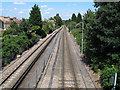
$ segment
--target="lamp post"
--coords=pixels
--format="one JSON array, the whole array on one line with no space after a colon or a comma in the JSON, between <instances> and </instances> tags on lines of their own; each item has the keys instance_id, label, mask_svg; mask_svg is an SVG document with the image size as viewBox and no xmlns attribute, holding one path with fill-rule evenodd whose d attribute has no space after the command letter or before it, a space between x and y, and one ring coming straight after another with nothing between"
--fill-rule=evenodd
<instances>
[{"instance_id":1,"label":"lamp post","mask_svg":"<svg viewBox=\"0 0 120 90\"><path fill-rule=\"evenodd\" d=\"M83 53L83 34L84 24L82 20L82 41L81 52L81 56Z\"/></svg>"},{"instance_id":2,"label":"lamp post","mask_svg":"<svg viewBox=\"0 0 120 90\"><path fill-rule=\"evenodd\" d=\"M71 32L71 19L70 21L70 34Z\"/></svg>"}]
</instances>

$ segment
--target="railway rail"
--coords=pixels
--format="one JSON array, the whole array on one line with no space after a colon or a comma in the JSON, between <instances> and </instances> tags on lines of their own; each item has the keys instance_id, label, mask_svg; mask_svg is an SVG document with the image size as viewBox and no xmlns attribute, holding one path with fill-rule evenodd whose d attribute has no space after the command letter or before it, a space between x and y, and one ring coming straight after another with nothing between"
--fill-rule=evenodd
<instances>
[{"instance_id":1,"label":"railway rail","mask_svg":"<svg viewBox=\"0 0 120 90\"><path fill-rule=\"evenodd\" d=\"M97 88L90 74L84 65L83 65L81 56L77 48L76 47L74 42L72 42L73 40L71 40L71 41L72 45L73 43L72 48L75 48L72 50L74 50L76 54L79 59L75 61L78 61L76 62L79 69L79 71L81 74L82 79L84 83L86 90L88 89L86 88L90 88L90 87L87 83L87 81L85 75L85 73L87 77L88 75L90 82L91 80L91 83L93 87L92 88L96 89L97 90ZM70 37L70 35L68 36L72 39L72 37Z\"/></svg>"},{"instance_id":2,"label":"railway rail","mask_svg":"<svg viewBox=\"0 0 120 90\"><path fill-rule=\"evenodd\" d=\"M55 61L52 67L52 71L50 80L48 88L51 88L53 80L54 72L55 72L55 68L58 56L59 49L60 47L60 42L61 38L60 36L58 44L57 51L55 58Z\"/></svg>"},{"instance_id":3,"label":"railway rail","mask_svg":"<svg viewBox=\"0 0 120 90\"><path fill-rule=\"evenodd\" d=\"M62 66L63 66L62 71L62 88L64 88L64 30L63 32L63 55L61 56L63 56L62 60L63 58L62 63L63 61Z\"/></svg>"},{"instance_id":4,"label":"railway rail","mask_svg":"<svg viewBox=\"0 0 120 90\"><path fill-rule=\"evenodd\" d=\"M72 58L70 58L70 63L71 61L72 68L74 79L75 88L78 88L78 86L76 74L75 69L74 71L75 66L74 66ZM68 50L69 56L71 56L69 44L68 46ZM66 39L66 40L68 44L67 36ZM66 31L66 33L67 33L67 32Z\"/></svg>"},{"instance_id":5,"label":"railway rail","mask_svg":"<svg viewBox=\"0 0 120 90\"><path fill-rule=\"evenodd\" d=\"M10 74L6 75L6 78L3 78L2 83L1 82L0 86L4 88L11 88L13 89L18 88L18 87L24 78L30 70L40 56L44 51L46 47L47 47L50 42L55 36L62 28L63 27L60 28L55 31L45 39L44 40L40 45L31 52L29 54L25 54L26 57L22 58L25 60L22 60L22 61ZM7 86L7 82L10 82L11 78L9 81L9 78L15 74L19 69L20 68L25 64L23 63L26 63L29 59L29 62L27 66L23 68L25 68L25 70L20 76L19 74L19 79L17 79L13 82L15 83L11 85L13 86L9 85L11 86L8 85L8 87ZM35 57L33 60L30 60L32 55L33 58L33 55L35 55ZM2 74L4 75L6 70L8 69L4 70ZM40 52L37 51L41 49L40 48L44 48L42 49L41 50ZM39 55L36 55L34 54L38 54ZM12 79L13 81L13 78Z\"/></svg>"},{"instance_id":6,"label":"railway rail","mask_svg":"<svg viewBox=\"0 0 120 90\"><path fill-rule=\"evenodd\" d=\"M21 88L25 86L28 88L32 88L34 87L35 89L40 88L81 88L85 88L86 90L90 88L94 88L97 89L95 84L89 72L83 64L81 58L80 59L80 54L78 50L78 48L76 48L75 44L70 34L67 30L66 26L63 26L57 30L50 35L42 41L34 48L29 53L29 51L23 56L26 58L21 57L20 59L23 59L21 63L7 76L9 77L4 78L3 82L0 84L5 88L9 88L14 89ZM35 86L33 85L31 84L35 84ZM5 72L7 71L2 71Z\"/></svg>"}]
</instances>

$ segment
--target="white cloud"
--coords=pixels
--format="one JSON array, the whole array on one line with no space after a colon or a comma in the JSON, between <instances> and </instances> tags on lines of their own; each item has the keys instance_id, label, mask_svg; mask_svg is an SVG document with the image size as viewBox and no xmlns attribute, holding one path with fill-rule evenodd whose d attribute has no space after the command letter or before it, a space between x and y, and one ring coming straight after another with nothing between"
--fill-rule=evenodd
<instances>
[{"instance_id":1,"label":"white cloud","mask_svg":"<svg viewBox=\"0 0 120 90\"><path fill-rule=\"evenodd\" d=\"M50 14L50 12L45 12L45 14Z\"/></svg>"},{"instance_id":2,"label":"white cloud","mask_svg":"<svg viewBox=\"0 0 120 90\"><path fill-rule=\"evenodd\" d=\"M33 9L28 9L28 11L31 11Z\"/></svg>"},{"instance_id":3,"label":"white cloud","mask_svg":"<svg viewBox=\"0 0 120 90\"><path fill-rule=\"evenodd\" d=\"M22 14L25 12L21 11L17 13Z\"/></svg>"},{"instance_id":4,"label":"white cloud","mask_svg":"<svg viewBox=\"0 0 120 90\"><path fill-rule=\"evenodd\" d=\"M46 5L42 5L41 8L46 8L48 6Z\"/></svg>"},{"instance_id":5,"label":"white cloud","mask_svg":"<svg viewBox=\"0 0 120 90\"><path fill-rule=\"evenodd\" d=\"M14 8L14 10L17 10L17 8Z\"/></svg>"},{"instance_id":6,"label":"white cloud","mask_svg":"<svg viewBox=\"0 0 120 90\"><path fill-rule=\"evenodd\" d=\"M50 14L50 11L55 10L52 8L48 8L47 11L46 9L44 14Z\"/></svg>"},{"instance_id":7,"label":"white cloud","mask_svg":"<svg viewBox=\"0 0 120 90\"><path fill-rule=\"evenodd\" d=\"M19 2L13 2L13 4L27 4L22 2L17 3Z\"/></svg>"},{"instance_id":8,"label":"white cloud","mask_svg":"<svg viewBox=\"0 0 120 90\"><path fill-rule=\"evenodd\" d=\"M83 10L82 12L79 13L83 16L85 14Z\"/></svg>"},{"instance_id":9,"label":"white cloud","mask_svg":"<svg viewBox=\"0 0 120 90\"><path fill-rule=\"evenodd\" d=\"M55 10L53 8L48 8L47 11Z\"/></svg>"}]
</instances>

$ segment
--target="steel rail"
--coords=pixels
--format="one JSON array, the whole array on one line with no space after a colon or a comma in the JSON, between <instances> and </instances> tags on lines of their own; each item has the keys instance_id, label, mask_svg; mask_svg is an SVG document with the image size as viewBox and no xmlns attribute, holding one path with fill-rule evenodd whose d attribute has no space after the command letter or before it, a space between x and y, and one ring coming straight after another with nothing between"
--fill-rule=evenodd
<instances>
[{"instance_id":1,"label":"steel rail","mask_svg":"<svg viewBox=\"0 0 120 90\"><path fill-rule=\"evenodd\" d=\"M40 44L41 45L37 47L25 60L12 72L1 82L0 87L4 82L5 84L5 80L6 82L8 78L16 71L29 59L33 54L33 53L37 51L39 47L40 48L45 42L46 41L53 35L50 35L47 39Z\"/></svg>"},{"instance_id":2,"label":"steel rail","mask_svg":"<svg viewBox=\"0 0 120 90\"><path fill-rule=\"evenodd\" d=\"M75 72L73 62L71 57L70 59L71 63L74 76L74 80L76 88L78 88L77 80ZM68 47L68 54L71 56L69 44ZM68 44L68 42L67 37L66 35L66 40Z\"/></svg>"},{"instance_id":3,"label":"steel rail","mask_svg":"<svg viewBox=\"0 0 120 90\"><path fill-rule=\"evenodd\" d=\"M63 66L62 77L62 88L64 88L64 30L63 32L63 58L62 56L63 61L62 66Z\"/></svg>"},{"instance_id":4,"label":"steel rail","mask_svg":"<svg viewBox=\"0 0 120 90\"><path fill-rule=\"evenodd\" d=\"M38 49L39 48L50 38L53 36L54 37L62 28L60 28L59 31L56 31L52 33L55 34L54 36L52 35L51 35L44 40L32 53L19 65L13 72L8 75L9 76L5 78L0 85L1 87L3 83L4 84L9 78L11 76L24 64L33 54L33 53L37 51ZM42 51L43 53L43 50Z\"/></svg>"},{"instance_id":5,"label":"steel rail","mask_svg":"<svg viewBox=\"0 0 120 90\"><path fill-rule=\"evenodd\" d=\"M60 42L61 38L60 36L58 44L57 51L55 58L55 61L53 65L52 70L51 76L48 88L51 88L53 80L53 78L55 67L57 61L59 49L60 47Z\"/></svg>"},{"instance_id":6,"label":"steel rail","mask_svg":"<svg viewBox=\"0 0 120 90\"><path fill-rule=\"evenodd\" d=\"M79 73L80 72L85 86L86 90L87 90L87 86L84 79L80 66L78 61L77 60L77 65L79 69ZM96 86L93 80L92 79L92 78L86 68L84 67L87 73L91 80L93 84L96 89L97 90ZM76 51L77 56L81 58L79 54L78 53L80 52L78 52L76 47L72 47L76 49L75 51ZM73 42L74 46L76 45L74 44ZM71 37L70 36L70 38L71 38ZM83 65L82 64L82 66L83 66Z\"/></svg>"},{"instance_id":7,"label":"steel rail","mask_svg":"<svg viewBox=\"0 0 120 90\"><path fill-rule=\"evenodd\" d=\"M47 47L50 43L52 40L56 35L59 31L56 33L55 34L44 47L37 56L27 69L22 75L12 88L12 90L16 90L21 83L24 79L25 77L29 72L34 65L37 61L38 59L42 54Z\"/></svg>"}]
</instances>

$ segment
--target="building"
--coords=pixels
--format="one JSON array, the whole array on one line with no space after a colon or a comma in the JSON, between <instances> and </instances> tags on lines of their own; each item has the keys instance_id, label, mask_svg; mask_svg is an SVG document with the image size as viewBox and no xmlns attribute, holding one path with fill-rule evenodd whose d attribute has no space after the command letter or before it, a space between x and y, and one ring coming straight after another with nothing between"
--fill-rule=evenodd
<instances>
[{"instance_id":1,"label":"building","mask_svg":"<svg viewBox=\"0 0 120 90\"><path fill-rule=\"evenodd\" d=\"M1 19L0 22L0 32L1 34L4 28L4 23Z\"/></svg>"},{"instance_id":2,"label":"building","mask_svg":"<svg viewBox=\"0 0 120 90\"><path fill-rule=\"evenodd\" d=\"M10 25L12 21L13 23L13 21L17 23L19 25L22 20L23 19L18 19L15 17L11 18L8 16L9 17L0 16L0 29L2 32L3 29L7 29Z\"/></svg>"},{"instance_id":3,"label":"building","mask_svg":"<svg viewBox=\"0 0 120 90\"><path fill-rule=\"evenodd\" d=\"M3 29L4 27L4 23L1 19L0 21L0 28Z\"/></svg>"},{"instance_id":4,"label":"building","mask_svg":"<svg viewBox=\"0 0 120 90\"><path fill-rule=\"evenodd\" d=\"M0 20L5 21L10 21L10 17L8 16L9 17L0 16Z\"/></svg>"},{"instance_id":5,"label":"building","mask_svg":"<svg viewBox=\"0 0 120 90\"><path fill-rule=\"evenodd\" d=\"M12 20L10 21L5 21L4 24L4 29L7 29L10 25L12 21L13 23L13 21L17 23L19 26L20 22L19 20Z\"/></svg>"}]
</instances>

